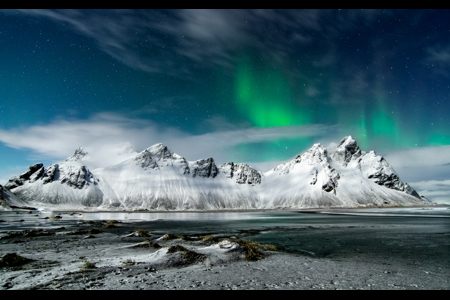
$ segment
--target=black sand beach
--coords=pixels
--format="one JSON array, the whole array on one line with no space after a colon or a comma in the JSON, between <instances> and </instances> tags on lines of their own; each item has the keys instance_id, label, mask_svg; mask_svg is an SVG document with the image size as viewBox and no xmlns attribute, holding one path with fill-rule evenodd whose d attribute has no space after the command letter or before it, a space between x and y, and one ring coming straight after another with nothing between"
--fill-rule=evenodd
<instances>
[{"instance_id":1,"label":"black sand beach","mask_svg":"<svg viewBox=\"0 0 450 300\"><path fill-rule=\"evenodd\" d=\"M202 213L148 213L143 217L142 213L111 213L107 218L104 214L81 212L0 212L0 235L0 258L12 252L30 260L0 267L0 289L383 289L450 289L450 220L447 208L408 209L366 210L344 210L342 215L329 214L337 211L279 212ZM249 249L256 253L256 257L248 257ZM111 217L119 217L119 222L111 222ZM250 242L250 249L244 241Z\"/></svg>"}]
</instances>

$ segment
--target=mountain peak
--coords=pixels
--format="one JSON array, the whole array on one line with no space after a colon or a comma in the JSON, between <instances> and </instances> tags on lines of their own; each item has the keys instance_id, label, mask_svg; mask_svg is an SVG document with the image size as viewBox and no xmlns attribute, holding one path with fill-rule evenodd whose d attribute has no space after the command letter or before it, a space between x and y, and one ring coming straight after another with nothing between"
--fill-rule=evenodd
<instances>
[{"instance_id":1,"label":"mountain peak","mask_svg":"<svg viewBox=\"0 0 450 300\"><path fill-rule=\"evenodd\" d=\"M199 176L204 178L208 178L209 177L214 178L216 177L218 173L218 169L215 163L213 158L208 158L206 159L201 159L196 161L192 163L191 168L192 176L194 177Z\"/></svg>"},{"instance_id":2,"label":"mountain peak","mask_svg":"<svg viewBox=\"0 0 450 300\"><path fill-rule=\"evenodd\" d=\"M52 165L45 170L42 164L33 165L24 173L11 179L5 187L26 201L56 204L74 204L88 206L115 207L122 206L126 208L143 207L154 209L202 209L248 208L341 207L410 205L426 203L412 188L401 180L384 158L372 152L362 152L355 140L350 136L346 136L341 141L328 149L317 143L304 153L264 174L243 163L237 164L230 162L217 167L213 157L190 162L168 149L166 145L159 143L152 146L122 163L109 167L97 169L92 173L78 161L87 155L83 148L78 148L68 162Z\"/></svg>"},{"instance_id":3,"label":"mountain peak","mask_svg":"<svg viewBox=\"0 0 450 300\"><path fill-rule=\"evenodd\" d=\"M177 165L179 167L182 174L190 174L189 165L185 159L185 158L180 156L169 149L163 143L158 143L148 148L137 155L134 159L138 165L145 169L150 169L159 170L160 167Z\"/></svg>"},{"instance_id":4,"label":"mountain peak","mask_svg":"<svg viewBox=\"0 0 450 300\"><path fill-rule=\"evenodd\" d=\"M153 156L158 159L165 159L170 158L172 157L174 153L165 145L161 143L159 143L152 146L147 149L152 155Z\"/></svg>"},{"instance_id":5,"label":"mountain peak","mask_svg":"<svg viewBox=\"0 0 450 300\"><path fill-rule=\"evenodd\" d=\"M301 160L304 161L308 161L309 166L310 165L314 165L320 162L327 162L328 160L328 156L327 149L323 147L320 143L317 143L312 146L308 151L301 156Z\"/></svg>"},{"instance_id":6,"label":"mountain peak","mask_svg":"<svg viewBox=\"0 0 450 300\"><path fill-rule=\"evenodd\" d=\"M356 159L360 157L362 153L362 152L356 141L350 136L345 136L341 141L338 147L331 153L331 157L332 159L337 161L343 165L343 166L347 166L347 165L352 159Z\"/></svg>"},{"instance_id":7,"label":"mountain peak","mask_svg":"<svg viewBox=\"0 0 450 300\"><path fill-rule=\"evenodd\" d=\"M79 148L75 150L75 152L73 156L69 157L65 160L66 162L71 161L77 161L77 162L87 158L88 154L88 152L84 151L83 147L79 147Z\"/></svg>"}]
</instances>

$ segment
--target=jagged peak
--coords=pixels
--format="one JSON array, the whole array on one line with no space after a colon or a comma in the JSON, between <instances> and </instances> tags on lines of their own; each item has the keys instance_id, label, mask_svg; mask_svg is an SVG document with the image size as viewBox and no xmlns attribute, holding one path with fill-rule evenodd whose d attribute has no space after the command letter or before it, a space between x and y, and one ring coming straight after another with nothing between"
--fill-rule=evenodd
<instances>
[{"instance_id":1,"label":"jagged peak","mask_svg":"<svg viewBox=\"0 0 450 300\"><path fill-rule=\"evenodd\" d=\"M346 136L341 140L339 144L330 154L331 158L339 162L344 166L347 166L349 162L353 159L355 159L359 158L362 154L362 152L356 141L351 137L353 136Z\"/></svg>"},{"instance_id":2,"label":"jagged peak","mask_svg":"<svg viewBox=\"0 0 450 300\"><path fill-rule=\"evenodd\" d=\"M215 178L219 171L215 163L213 158L209 158L205 159L201 159L193 162L191 165L192 176L194 177L199 176L204 178L209 177Z\"/></svg>"},{"instance_id":3,"label":"jagged peak","mask_svg":"<svg viewBox=\"0 0 450 300\"><path fill-rule=\"evenodd\" d=\"M215 164L214 158L210 157L205 159L200 159L192 162L193 165L204 164L206 163L211 164Z\"/></svg>"},{"instance_id":4,"label":"jagged peak","mask_svg":"<svg viewBox=\"0 0 450 300\"><path fill-rule=\"evenodd\" d=\"M317 143L313 144L313 145L309 150L313 149L317 149L324 148L320 143Z\"/></svg>"},{"instance_id":5,"label":"jagged peak","mask_svg":"<svg viewBox=\"0 0 450 300\"><path fill-rule=\"evenodd\" d=\"M356 143L356 142L352 137L350 134L349 136L345 136L340 142L339 146L341 146L345 144L349 144Z\"/></svg>"},{"instance_id":6,"label":"jagged peak","mask_svg":"<svg viewBox=\"0 0 450 300\"><path fill-rule=\"evenodd\" d=\"M158 159L165 159L173 157L174 153L174 152L170 150L167 146L162 143L158 143L158 144L153 145L142 152L141 153L145 152L149 153L154 157Z\"/></svg>"},{"instance_id":7,"label":"jagged peak","mask_svg":"<svg viewBox=\"0 0 450 300\"><path fill-rule=\"evenodd\" d=\"M89 153L85 151L83 147L80 146L79 148L75 150L74 155L69 157L65 160L66 162L71 161L79 161L87 158L88 154Z\"/></svg>"},{"instance_id":8,"label":"jagged peak","mask_svg":"<svg viewBox=\"0 0 450 300\"><path fill-rule=\"evenodd\" d=\"M153 145L146 149L152 152L155 152L163 150L168 150L167 146L165 144L161 143L158 143Z\"/></svg>"},{"instance_id":9,"label":"jagged peak","mask_svg":"<svg viewBox=\"0 0 450 300\"><path fill-rule=\"evenodd\" d=\"M348 150L353 154L361 150L357 142L351 137L353 136L347 136L342 139L338 147L336 148L344 148L347 150Z\"/></svg>"},{"instance_id":10,"label":"jagged peak","mask_svg":"<svg viewBox=\"0 0 450 300\"><path fill-rule=\"evenodd\" d=\"M309 160L309 164L314 164L323 161L328 161L328 153L326 148L324 147L319 143L317 143L312 146L309 150L302 155L301 156L301 160Z\"/></svg>"}]
</instances>

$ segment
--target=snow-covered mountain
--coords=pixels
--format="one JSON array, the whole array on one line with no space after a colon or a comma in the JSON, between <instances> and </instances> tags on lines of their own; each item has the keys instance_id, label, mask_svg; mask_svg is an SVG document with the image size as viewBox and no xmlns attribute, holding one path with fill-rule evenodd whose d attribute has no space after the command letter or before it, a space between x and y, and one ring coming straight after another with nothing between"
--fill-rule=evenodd
<instances>
[{"instance_id":1,"label":"snow-covered mountain","mask_svg":"<svg viewBox=\"0 0 450 300\"><path fill-rule=\"evenodd\" d=\"M35 204L47 204L77 208L84 207L132 209L177 210L252 209L380 206L405 206L429 204L428 200L420 197L414 189L401 181L393 169L382 156L378 156L372 151L367 153L361 150L355 141L350 136L344 138L337 147L330 152L320 144L316 144L304 154L296 156L292 161L280 165L268 172L262 173L243 163L237 164L230 162L217 166L213 158L190 161L170 150L164 144L157 144L118 164L90 171L83 163L88 155L82 148L78 149L73 156L58 164L54 164L45 169L42 164L33 165L23 174L13 178L6 184L7 188L26 201Z\"/></svg>"},{"instance_id":2,"label":"snow-covered mountain","mask_svg":"<svg viewBox=\"0 0 450 300\"><path fill-rule=\"evenodd\" d=\"M135 158L127 160L115 166L94 170L99 180L99 185L104 194L104 206L113 206L138 207L152 209L161 209L176 210L193 209L256 208L260 205L257 190L251 180L256 176L262 177L260 173L244 164L237 165L230 163L218 167L212 158L205 159L189 162L184 158L172 152L164 144L157 144L139 153Z\"/></svg>"},{"instance_id":3,"label":"snow-covered mountain","mask_svg":"<svg viewBox=\"0 0 450 300\"><path fill-rule=\"evenodd\" d=\"M5 186L20 198L30 203L43 203L68 207L95 207L100 206L103 202L103 192L98 188L97 180L87 167L78 161L88 153L81 154L82 150L78 149L73 156L60 163L50 165L46 170L42 164L37 164L30 166L28 170L19 176L11 178Z\"/></svg>"},{"instance_id":4,"label":"snow-covered mountain","mask_svg":"<svg viewBox=\"0 0 450 300\"><path fill-rule=\"evenodd\" d=\"M10 191L7 188L0 185L0 210L15 208L30 209L35 209L31 207L30 207L28 203L25 202Z\"/></svg>"},{"instance_id":5,"label":"snow-covered mountain","mask_svg":"<svg viewBox=\"0 0 450 300\"><path fill-rule=\"evenodd\" d=\"M283 164L264 174L265 180L264 191L261 196L262 200L269 207L347 207L370 206L396 206L419 205L428 201L419 196L415 190L401 181L393 169L383 157L376 155L374 151L367 153L361 150L354 139L350 136L343 138L337 148L330 153L321 144L316 144L305 153L297 156L289 163Z\"/></svg>"}]
</instances>

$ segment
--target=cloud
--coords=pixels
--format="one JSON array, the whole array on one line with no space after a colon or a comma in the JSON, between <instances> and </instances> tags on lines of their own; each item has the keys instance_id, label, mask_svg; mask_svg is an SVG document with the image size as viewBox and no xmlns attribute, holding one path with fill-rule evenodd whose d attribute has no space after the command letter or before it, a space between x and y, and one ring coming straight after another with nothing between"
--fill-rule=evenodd
<instances>
[{"instance_id":1,"label":"cloud","mask_svg":"<svg viewBox=\"0 0 450 300\"><path fill-rule=\"evenodd\" d=\"M90 160L87 166L94 168L114 164L129 156L131 146L139 152L156 143L164 143L175 152L191 160L212 157L219 163L229 161L229 150L236 145L250 143L269 141L289 137L322 137L334 134L337 130L336 126L322 125L276 127L270 128L226 128L221 126L221 129L200 135L192 135L180 129L172 127L163 127L151 121L128 117L114 113L105 112L97 114L86 120L56 120L49 124L5 130L0 128L0 141L10 147L18 149L30 149L35 155L45 159L53 159L57 162L63 160L73 154L74 150L82 146L89 152Z\"/></svg>"},{"instance_id":2,"label":"cloud","mask_svg":"<svg viewBox=\"0 0 450 300\"><path fill-rule=\"evenodd\" d=\"M239 60L242 53L251 49L270 61L279 61L287 65L293 64L292 57L297 57L299 50L313 43L318 43L323 46L314 48L329 49L333 44L331 40L340 38L344 32L358 30L360 25L374 22L377 11L367 10L256 10L222 9L135 10L130 9L110 10L44 9L22 9L20 10L3 10L2 13L15 13L19 12L23 15L49 19L59 24L70 25L65 27L94 41L100 49L125 65L151 73L162 73L177 76L188 73L193 73L195 68L215 68L225 72ZM315 54L313 60L322 65L329 65L338 60L332 51Z\"/></svg>"},{"instance_id":3,"label":"cloud","mask_svg":"<svg viewBox=\"0 0 450 300\"><path fill-rule=\"evenodd\" d=\"M385 155L386 159L399 175L402 181L407 182L422 195L437 203L445 203L450 204L450 158L448 154L450 151L450 146L441 146L437 147L426 147L396 151Z\"/></svg>"},{"instance_id":4,"label":"cloud","mask_svg":"<svg viewBox=\"0 0 450 300\"><path fill-rule=\"evenodd\" d=\"M117 114L109 113L99 113L87 120L56 120L52 123L45 125L40 125L23 128L17 128L9 130L0 130L0 140L8 146L17 149L30 149L45 159L64 159L71 155L77 147L84 146L90 152L94 160L98 160L98 164L114 162L117 158L115 156L116 148L125 142L129 142L137 148L144 148L143 141L156 143L165 135L175 137L180 137L182 132L174 128L162 128L150 121L139 119L127 118Z\"/></svg>"},{"instance_id":5,"label":"cloud","mask_svg":"<svg viewBox=\"0 0 450 300\"><path fill-rule=\"evenodd\" d=\"M447 154L450 153L450 146L437 146L435 147L422 147L416 148L397 151L389 153L386 157L390 162L395 163L395 165L401 168L405 168L413 166L418 167L435 166L439 166L444 165L450 163L450 156Z\"/></svg>"},{"instance_id":6,"label":"cloud","mask_svg":"<svg viewBox=\"0 0 450 300\"><path fill-rule=\"evenodd\" d=\"M431 181L426 181L414 182L410 184L417 190L420 195L424 195L430 200L436 203L443 204L450 204L450 180L444 180L440 181L436 180L429 180Z\"/></svg>"},{"instance_id":7,"label":"cloud","mask_svg":"<svg viewBox=\"0 0 450 300\"><path fill-rule=\"evenodd\" d=\"M426 49L426 56L423 62L426 66L431 68L435 73L449 77L450 75L449 69L450 65L450 46L446 45L447 46L436 45Z\"/></svg>"},{"instance_id":8,"label":"cloud","mask_svg":"<svg viewBox=\"0 0 450 300\"><path fill-rule=\"evenodd\" d=\"M428 55L426 59L428 62L441 64L450 65L450 46L445 46L447 47L431 47L427 49L427 53Z\"/></svg>"},{"instance_id":9,"label":"cloud","mask_svg":"<svg viewBox=\"0 0 450 300\"><path fill-rule=\"evenodd\" d=\"M9 147L17 149L30 149L34 159L33 163L46 161L59 162L72 155L75 149L82 146L89 152L90 160L85 162L91 169L112 165L130 157L156 143L164 143L173 151L191 161L212 156L218 164L231 160L230 154L235 146L249 143L268 142L284 138L309 137L316 142L320 142L325 145L336 140L337 135L342 128L338 126L323 125L291 126L264 128L250 127L246 124L230 124L225 118L216 116L207 122L210 132L199 135L193 135L174 127L164 127L149 120L129 117L115 113L103 112L92 116L88 119L56 120L48 124L8 129L0 129L0 141ZM407 182L421 194L436 202L444 203L450 194L450 146L439 146L402 150L388 153L385 157L398 173L403 181ZM245 162L262 171L267 171L283 161L255 161L245 160L240 162ZM0 174L0 178L9 178L10 174Z\"/></svg>"}]
</instances>

